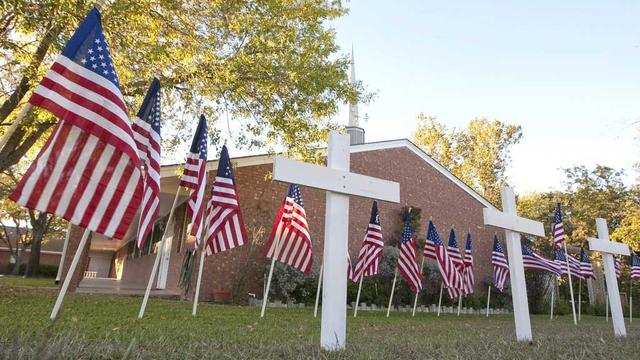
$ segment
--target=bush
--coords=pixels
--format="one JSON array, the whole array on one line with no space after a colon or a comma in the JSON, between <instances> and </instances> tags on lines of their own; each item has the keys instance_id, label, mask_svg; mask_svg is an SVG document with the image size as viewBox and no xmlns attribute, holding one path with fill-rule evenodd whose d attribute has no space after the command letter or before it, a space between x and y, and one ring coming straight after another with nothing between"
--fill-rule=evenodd
<instances>
[{"instance_id":1,"label":"bush","mask_svg":"<svg viewBox=\"0 0 640 360\"><path fill-rule=\"evenodd\" d=\"M269 295L276 299L286 302L291 302L310 304L314 304L320 265L320 260L315 258L310 274L305 274L294 268L285 264L276 261L275 264ZM269 260L266 265L266 270L268 274L271 263Z\"/></svg>"},{"instance_id":2,"label":"bush","mask_svg":"<svg viewBox=\"0 0 640 360\"><path fill-rule=\"evenodd\" d=\"M54 265L46 265L40 264L36 273L37 277L54 278L57 276L58 266ZM24 275L26 271L27 264L22 263L20 267L18 275ZM11 274L13 270L14 264L9 264L7 270L7 274Z\"/></svg>"},{"instance_id":3,"label":"bush","mask_svg":"<svg viewBox=\"0 0 640 360\"><path fill-rule=\"evenodd\" d=\"M565 315L572 314L571 305L564 301L559 301L561 302L557 302L554 306L554 315ZM549 311L550 313L550 308Z\"/></svg>"}]
</instances>

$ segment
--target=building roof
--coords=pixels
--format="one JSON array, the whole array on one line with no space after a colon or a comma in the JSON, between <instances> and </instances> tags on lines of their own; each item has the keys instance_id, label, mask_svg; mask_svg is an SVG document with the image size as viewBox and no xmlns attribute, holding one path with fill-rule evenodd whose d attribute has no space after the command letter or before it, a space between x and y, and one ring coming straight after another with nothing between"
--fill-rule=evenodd
<instances>
[{"instance_id":1,"label":"building roof","mask_svg":"<svg viewBox=\"0 0 640 360\"><path fill-rule=\"evenodd\" d=\"M398 139L396 140L389 140L353 145L350 148L351 153L355 153L390 149L401 148L405 148L412 152L447 178L487 208L497 209L494 205L456 176L412 142L407 139ZM261 165L273 163L275 155L271 154L260 154L233 158L232 160L236 166L240 167ZM161 166L160 178L168 178L176 176L176 171L181 164L170 164ZM207 171L215 171L217 168L217 160L210 160L207 164Z\"/></svg>"}]
</instances>

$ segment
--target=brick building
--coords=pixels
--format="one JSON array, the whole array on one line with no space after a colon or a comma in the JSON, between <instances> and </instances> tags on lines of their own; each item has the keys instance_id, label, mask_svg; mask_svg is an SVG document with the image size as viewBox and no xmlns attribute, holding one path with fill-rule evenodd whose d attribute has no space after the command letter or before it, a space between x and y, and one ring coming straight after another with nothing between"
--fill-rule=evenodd
<instances>
[{"instance_id":1,"label":"brick building","mask_svg":"<svg viewBox=\"0 0 640 360\"><path fill-rule=\"evenodd\" d=\"M474 256L477 291L486 292L484 285L491 279L491 264L492 238L496 229L483 226L482 208L494 206L407 139L368 143L364 141L365 130L359 126L358 105L349 105L349 122L346 128L351 138L351 171L400 183L400 204L378 203L384 236L387 240L395 237L402 208L408 206L421 209L422 219L417 236L424 238L429 216L434 222L445 240L452 224L457 229L470 230L474 239ZM231 159L235 168L236 186L250 243L241 247L209 257L205 261L200 300L226 300L242 283L242 291L262 296L266 260L263 256L263 248L272 226L277 211L287 190L287 185L267 180L272 169L273 158L267 155L258 155ZM72 283L72 288L98 288L106 282L109 288L123 292L140 293L146 285L157 252L162 230L178 187L177 164L161 168L161 195L160 218L156 223L149 246L141 252L136 249L134 240L136 219L123 240L107 239L97 234L92 236ZM170 231L155 287L159 293L180 294L179 279L186 250L194 247L195 238L188 236L185 206L186 196L182 195ZM325 192L301 186L316 260L322 260L324 232ZM354 260L360 248L370 215L371 200L353 197L350 201L349 253ZM74 228L70 232L68 248L64 256L63 273L67 270L82 235L82 229ZM210 183L215 175L218 161L209 161L208 166ZM355 83L355 70L352 56L351 81ZM102 283L93 278L103 279Z\"/></svg>"},{"instance_id":2,"label":"brick building","mask_svg":"<svg viewBox=\"0 0 640 360\"><path fill-rule=\"evenodd\" d=\"M351 145L351 171L400 183L401 199L400 204L378 203L385 239L396 238L400 211L405 205L421 209L423 216L417 236L424 238L429 217L433 217L434 222L445 239L451 226L462 231L470 230L474 239L474 255L477 290L482 293L491 275L490 256L494 229L483 225L482 208L494 206L407 139ZM205 260L201 300L227 300L239 283L243 283L247 291L261 296L266 261L263 255L263 246L266 241L278 208L287 190L287 185L267 180L272 167L273 158L266 155L233 158L238 193L250 243L242 247L209 257ZM160 216L148 247L142 253L135 248L134 225L123 240L107 239L97 233L92 237L71 286L76 287L84 277L109 279L120 289L142 290L146 284L155 256L164 224L178 186L177 165L162 166L161 175L161 203ZM170 227L167 251L161 262L159 277L155 287L169 293L180 293L178 282L186 250L194 247L194 237L186 236L188 220L185 215L186 196L181 195L174 222ZM324 223L325 195L323 191L301 187L304 196L316 261L322 259ZM369 217L371 200L351 197L350 204L349 254L355 259L360 247ZM72 228L64 263L65 274L82 234L82 229ZM210 181L215 175L218 161L209 161Z\"/></svg>"}]
</instances>

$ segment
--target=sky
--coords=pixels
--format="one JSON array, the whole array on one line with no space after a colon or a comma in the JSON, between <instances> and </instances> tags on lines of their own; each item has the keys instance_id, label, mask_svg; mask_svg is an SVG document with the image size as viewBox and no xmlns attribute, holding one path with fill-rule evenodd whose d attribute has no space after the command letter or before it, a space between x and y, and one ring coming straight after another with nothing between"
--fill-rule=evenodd
<instances>
[{"instance_id":1,"label":"sky","mask_svg":"<svg viewBox=\"0 0 640 360\"><path fill-rule=\"evenodd\" d=\"M560 169L577 165L595 166L599 164L626 169L628 184L638 177L631 166L640 160L640 133L633 124L640 121L640 2L632 1L429 1L386 1L358 0L347 2L349 14L331 23L343 54L348 54L354 45L356 78L377 95L370 104L360 106L361 125L366 129L366 142L412 137L419 112L436 116L438 121L450 126L463 127L474 117L484 117L522 126L524 138L511 150L512 162L507 173L517 193L562 189L564 176ZM348 112L346 106L334 120L347 124Z\"/></svg>"}]
</instances>

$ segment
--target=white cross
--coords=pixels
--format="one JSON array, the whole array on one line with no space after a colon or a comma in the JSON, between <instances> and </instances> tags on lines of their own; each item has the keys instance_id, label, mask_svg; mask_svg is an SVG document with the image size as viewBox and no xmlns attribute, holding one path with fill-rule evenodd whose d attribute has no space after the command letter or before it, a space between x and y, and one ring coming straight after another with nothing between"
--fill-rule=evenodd
<instances>
[{"instance_id":1,"label":"white cross","mask_svg":"<svg viewBox=\"0 0 640 360\"><path fill-rule=\"evenodd\" d=\"M515 197L513 189L506 187L501 190L502 205L504 212L488 208L483 208L484 221L485 225L490 225L505 229L505 234L510 273L516 335L518 341L528 341L532 340L532 335L528 304L525 278L520 237L520 233L544 237L544 227L542 223L517 216Z\"/></svg>"},{"instance_id":2,"label":"white cross","mask_svg":"<svg viewBox=\"0 0 640 360\"><path fill-rule=\"evenodd\" d=\"M400 201L400 188L398 183L348 172L350 165L350 136L331 131L329 138L327 161L327 167L303 163L280 157L275 157L273 172L274 180L297 184L320 189L327 191L326 196L324 256L324 266L321 329L321 346L327 350L345 349L346 331L347 272L347 248L349 221L349 195L353 195L396 203Z\"/></svg>"},{"instance_id":3,"label":"white cross","mask_svg":"<svg viewBox=\"0 0 640 360\"><path fill-rule=\"evenodd\" d=\"M603 260L604 270L610 307L613 321L614 333L617 336L626 336L626 329L625 327L617 280L615 272L614 258L613 255L616 254L630 256L629 247L625 244L610 241L606 220L601 218L596 218L596 225L598 238L588 238L590 250L601 252Z\"/></svg>"}]
</instances>

